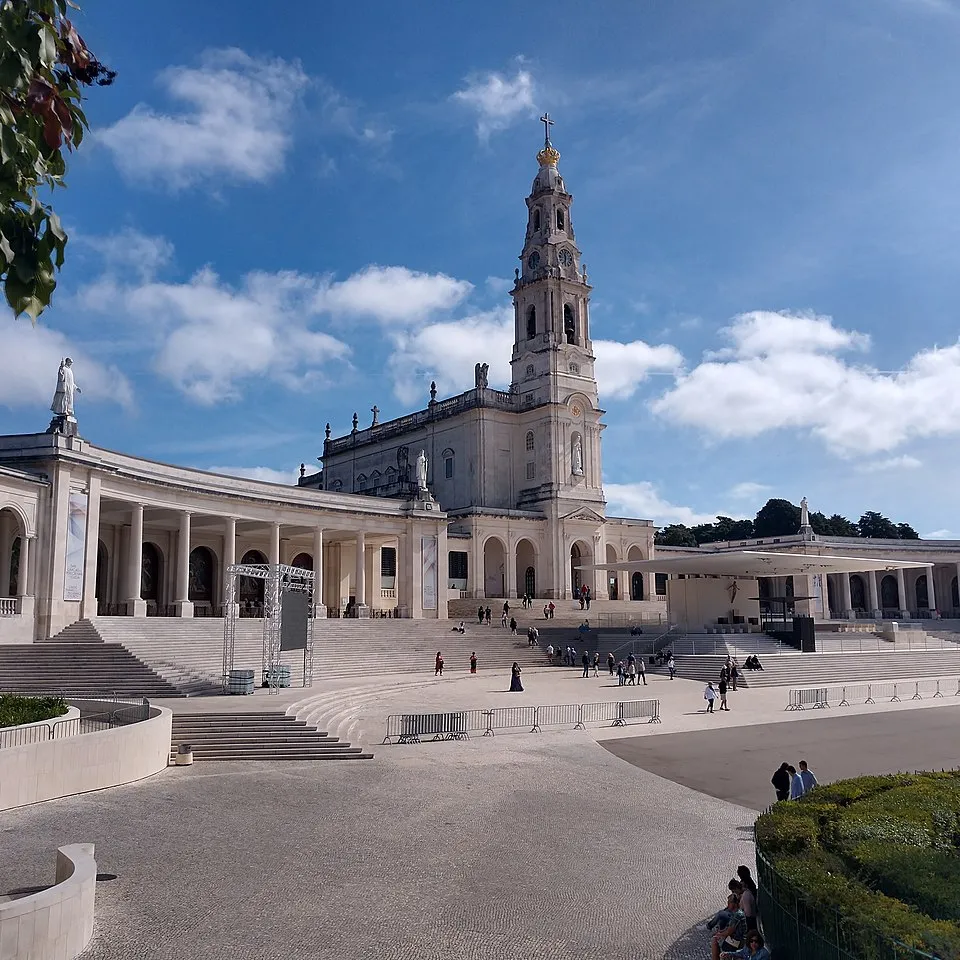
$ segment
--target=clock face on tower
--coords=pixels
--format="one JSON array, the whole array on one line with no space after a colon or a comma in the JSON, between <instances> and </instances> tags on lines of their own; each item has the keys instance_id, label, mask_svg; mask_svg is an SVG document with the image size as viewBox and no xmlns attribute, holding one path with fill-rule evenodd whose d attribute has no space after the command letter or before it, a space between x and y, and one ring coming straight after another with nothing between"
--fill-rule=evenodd
<instances>
[{"instance_id":1,"label":"clock face on tower","mask_svg":"<svg viewBox=\"0 0 960 960\"><path fill-rule=\"evenodd\" d=\"M539 267L541 258L539 252L535 251L527 257L527 265L531 270L535 270Z\"/></svg>"},{"instance_id":2,"label":"clock face on tower","mask_svg":"<svg viewBox=\"0 0 960 960\"><path fill-rule=\"evenodd\" d=\"M565 248L560 250L558 257L560 265L564 267L569 267L573 262L573 257L569 250Z\"/></svg>"}]
</instances>

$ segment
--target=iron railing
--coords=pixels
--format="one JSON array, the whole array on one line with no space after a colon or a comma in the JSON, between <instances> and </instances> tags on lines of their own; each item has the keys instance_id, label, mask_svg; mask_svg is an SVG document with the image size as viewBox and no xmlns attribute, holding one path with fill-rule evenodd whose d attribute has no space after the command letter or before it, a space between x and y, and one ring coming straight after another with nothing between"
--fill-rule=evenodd
<instances>
[{"instance_id":1,"label":"iron railing","mask_svg":"<svg viewBox=\"0 0 960 960\"><path fill-rule=\"evenodd\" d=\"M87 694L73 696L59 692L55 694L46 692L41 694L25 693L17 696L47 697L54 695L61 697L71 705L79 707L80 717L52 719L45 723L0 729L0 748L13 747L59 739L113 728L147 720L150 715L150 704L146 698L132 698L113 696L94 696Z\"/></svg>"},{"instance_id":2,"label":"iron railing","mask_svg":"<svg viewBox=\"0 0 960 960\"><path fill-rule=\"evenodd\" d=\"M789 691L787 711L799 711L807 708L824 709L833 706L847 706L853 703L872 704L878 699L890 702L899 702L905 699L910 700L935 699L947 696L960 697L960 676L857 682L804 688L794 688Z\"/></svg>"},{"instance_id":3,"label":"iron railing","mask_svg":"<svg viewBox=\"0 0 960 960\"><path fill-rule=\"evenodd\" d=\"M468 739L471 732L494 737L497 731L503 731L527 729L531 732L540 732L543 726L571 726L575 729L584 729L586 724L609 721L612 726L625 726L630 721L644 719L649 723L660 723L660 700L638 700L634 701L611 701L595 703L503 707L487 709L475 709L425 714L397 714L388 716L384 743L419 743L424 736L437 740L451 740Z\"/></svg>"}]
</instances>

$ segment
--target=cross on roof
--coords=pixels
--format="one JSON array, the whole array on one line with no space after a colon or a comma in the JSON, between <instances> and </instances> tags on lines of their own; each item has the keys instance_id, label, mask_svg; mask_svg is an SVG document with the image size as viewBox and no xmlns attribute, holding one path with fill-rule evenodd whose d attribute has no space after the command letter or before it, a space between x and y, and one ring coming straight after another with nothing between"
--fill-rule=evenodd
<instances>
[{"instance_id":1,"label":"cross on roof","mask_svg":"<svg viewBox=\"0 0 960 960\"><path fill-rule=\"evenodd\" d=\"M548 113L545 113L539 120L544 123L545 129L545 143L550 144L549 127L555 124L555 121L551 120Z\"/></svg>"}]
</instances>

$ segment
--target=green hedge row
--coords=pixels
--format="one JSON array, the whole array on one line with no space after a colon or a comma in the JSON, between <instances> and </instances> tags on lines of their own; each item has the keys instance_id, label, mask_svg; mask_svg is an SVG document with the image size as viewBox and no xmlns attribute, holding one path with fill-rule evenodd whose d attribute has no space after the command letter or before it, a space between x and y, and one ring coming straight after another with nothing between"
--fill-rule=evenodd
<instances>
[{"instance_id":1,"label":"green hedge row","mask_svg":"<svg viewBox=\"0 0 960 960\"><path fill-rule=\"evenodd\" d=\"M779 802L756 822L757 849L783 878L803 893L804 912L825 935L838 936L855 956L867 958L877 955L878 934L947 960L960 959L960 772L858 778L819 787L798 801ZM837 912L842 918L838 931Z\"/></svg>"},{"instance_id":2,"label":"green hedge row","mask_svg":"<svg viewBox=\"0 0 960 960\"><path fill-rule=\"evenodd\" d=\"M64 698L54 697L24 697L13 695L0 695L0 728L36 722L61 716L67 712L68 706Z\"/></svg>"}]
</instances>

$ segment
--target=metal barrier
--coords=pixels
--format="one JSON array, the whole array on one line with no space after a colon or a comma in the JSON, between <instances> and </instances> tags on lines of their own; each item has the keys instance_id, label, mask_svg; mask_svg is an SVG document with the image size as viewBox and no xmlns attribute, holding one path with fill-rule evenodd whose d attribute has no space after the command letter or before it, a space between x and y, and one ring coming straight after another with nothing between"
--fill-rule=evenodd
<instances>
[{"instance_id":1,"label":"metal barrier","mask_svg":"<svg viewBox=\"0 0 960 960\"><path fill-rule=\"evenodd\" d=\"M146 698L131 698L84 695L72 696L68 695L63 698L80 709L80 717L58 719L53 718L45 723L4 729L0 729L0 748L19 746L95 732L146 720L150 715L150 704ZM17 696L29 696L46 697L48 693L36 694L26 693Z\"/></svg>"},{"instance_id":2,"label":"metal barrier","mask_svg":"<svg viewBox=\"0 0 960 960\"><path fill-rule=\"evenodd\" d=\"M533 733L541 732L542 726L557 726L572 725L574 729L585 729L585 723L610 721L612 726L625 726L631 720L647 719L648 723L660 723L660 700L639 700L635 701L615 701L595 703L505 707L430 714L396 714L387 717L386 734L383 743L420 743L422 736L433 735L432 740L456 740L469 739L470 732L482 731L484 736L495 736L497 730L515 730L527 728Z\"/></svg>"},{"instance_id":3,"label":"metal barrier","mask_svg":"<svg viewBox=\"0 0 960 960\"><path fill-rule=\"evenodd\" d=\"M870 682L851 684L841 684L815 688L798 688L790 690L787 711L803 710L810 705L815 709L828 708L833 705L848 706L853 703L874 704L878 698L891 702L901 702L904 697L913 700L942 698L946 695L960 696L960 676Z\"/></svg>"}]
</instances>

